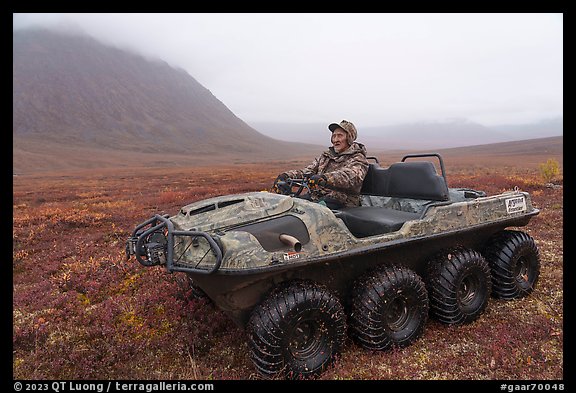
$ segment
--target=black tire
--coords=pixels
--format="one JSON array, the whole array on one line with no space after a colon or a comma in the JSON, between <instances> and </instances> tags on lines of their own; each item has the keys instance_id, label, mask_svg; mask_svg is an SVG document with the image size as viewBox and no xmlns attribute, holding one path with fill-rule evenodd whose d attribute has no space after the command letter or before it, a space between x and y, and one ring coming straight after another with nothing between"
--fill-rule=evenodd
<instances>
[{"instance_id":1,"label":"black tire","mask_svg":"<svg viewBox=\"0 0 576 393\"><path fill-rule=\"evenodd\" d=\"M251 358L259 373L266 378L274 378L281 377L295 379L303 379L317 376L333 362L343 347L346 335L346 317L342 306L337 297L321 285L309 282L296 282L273 293L261 304L254 309L247 324L248 341Z\"/></svg>"},{"instance_id":2,"label":"black tire","mask_svg":"<svg viewBox=\"0 0 576 393\"><path fill-rule=\"evenodd\" d=\"M432 317L445 324L462 324L469 323L475 320L484 312L489 300L491 289L491 275L488 263L478 251L461 248L439 254L430 261L427 284L430 301L430 312Z\"/></svg>"},{"instance_id":3,"label":"black tire","mask_svg":"<svg viewBox=\"0 0 576 393\"><path fill-rule=\"evenodd\" d=\"M416 273L405 267L390 266L384 269L370 273L357 281L352 290L350 321L350 335L362 347L372 350L385 350L395 347L405 347L421 336L428 318L429 308L428 294L424 283Z\"/></svg>"},{"instance_id":4,"label":"black tire","mask_svg":"<svg viewBox=\"0 0 576 393\"><path fill-rule=\"evenodd\" d=\"M538 248L533 238L525 232L510 230L506 230L496 234L493 238L490 239L483 253L490 266L492 275L492 295L497 298L504 299L511 299L520 298L528 295L535 289L540 273L540 261Z\"/></svg>"}]
</instances>

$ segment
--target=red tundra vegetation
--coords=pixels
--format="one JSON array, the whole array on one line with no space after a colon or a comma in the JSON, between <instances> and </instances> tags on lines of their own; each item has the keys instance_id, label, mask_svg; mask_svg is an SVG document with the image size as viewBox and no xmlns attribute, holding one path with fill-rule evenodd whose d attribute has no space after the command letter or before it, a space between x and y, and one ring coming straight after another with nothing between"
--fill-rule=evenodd
<instances>
[{"instance_id":1,"label":"red tundra vegetation","mask_svg":"<svg viewBox=\"0 0 576 393\"><path fill-rule=\"evenodd\" d=\"M160 169L101 169L93 171L20 175L13 178L13 375L15 379L178 379L259 379L249 358L244 332L208 301L190 296L184 273L169 274L161 268L144 268L133 260L125 261L125 241L135 226L155 213L162 212L174 215L182 205L213 196L269 189L276 175L283 170L301 166L301 161L268 164ZM541 273L537 288L529 297L511 301L491 299L485 313L472 324L453 327L429 320L423 337L409 347L385 352L369 352L348 341L340 357L320 378L327 380L351 379L438 380L558 380L563 378L563 201L562 178L556 179L554 187L545 183L536 166L521 167L523 161L516 156L510 166L484 164L471 170L467 165L445 159L449 187L467 187L485 191L490 195L517 187L530 193L540 213L524 229L535 239L540 249Z\"/></svg>"}]
</instances>

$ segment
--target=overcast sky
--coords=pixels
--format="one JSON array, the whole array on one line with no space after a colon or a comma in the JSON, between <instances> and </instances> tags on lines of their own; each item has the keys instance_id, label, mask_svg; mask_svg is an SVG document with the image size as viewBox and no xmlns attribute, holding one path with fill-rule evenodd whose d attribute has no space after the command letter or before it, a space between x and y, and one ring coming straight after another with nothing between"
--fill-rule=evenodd
<instances>
[{"instance_id":1,"label":"overcast sky","mask_svg":"<svg viewBox=\"0 0 576 393\"><path fill-rule=\"evenodd\" d=\"M13 14L14 28L42 25L81 30L107 43L136 50L143 54L160 58L174 66L182 68L208 89L240 118L249 123L262 122L323 123L348 119L363 126L378 126L409 122L466 119L488 125L531 122L563 115L563 15L544 13L456 13L440 14L416 13L336 14L332 13L156 14Z\"/></svg>"}]
</instances>

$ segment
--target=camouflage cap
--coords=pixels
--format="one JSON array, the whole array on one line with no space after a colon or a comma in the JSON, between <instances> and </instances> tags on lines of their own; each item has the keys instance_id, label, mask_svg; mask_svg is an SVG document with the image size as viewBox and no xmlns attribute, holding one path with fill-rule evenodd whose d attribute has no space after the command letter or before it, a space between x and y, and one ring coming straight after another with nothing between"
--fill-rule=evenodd
<instances>
[{"instance_id":1,"label":"camouflage cap","mask_svg":"<svg viewBox=\"0 0 576 393\"><path fill-rule=\"evenodd\" d=\"M332 132L338 128L340 128L344 130L347 134L347 140L349 145L351 145L353 141L355 141L357 137L357 132L356 128L353 123L350 122L346 120L343 120L339 123L331 123L328 127L331 132Z\"/></svg>"}]
</instances>

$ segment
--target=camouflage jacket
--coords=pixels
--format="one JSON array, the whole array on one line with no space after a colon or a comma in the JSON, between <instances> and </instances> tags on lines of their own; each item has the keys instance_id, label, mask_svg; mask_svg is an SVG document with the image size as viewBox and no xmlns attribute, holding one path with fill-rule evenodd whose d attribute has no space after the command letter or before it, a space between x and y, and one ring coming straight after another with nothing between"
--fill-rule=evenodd
<instances>
[{"instance_id":1,"label":"camouflage jacket","mask_svg":"<svg viewBox=\"0 0 576 393\"><path fill-rule=\"evenodd\" d=\"M368 163L366 157L366 149L363 144L355 142L344 152L338 153L331 147L314 160L311 164L302 169L284 172L291 178L299 178L306 174L324 174L327 179L327 185L324 187L318 187L312 191L311 198L314 202L326 197L334 199L345 204L346 207L358 206L360 202L359 196L363 181L368 169Z\"/></svg>"}]
</instances>

